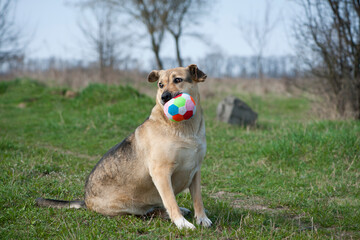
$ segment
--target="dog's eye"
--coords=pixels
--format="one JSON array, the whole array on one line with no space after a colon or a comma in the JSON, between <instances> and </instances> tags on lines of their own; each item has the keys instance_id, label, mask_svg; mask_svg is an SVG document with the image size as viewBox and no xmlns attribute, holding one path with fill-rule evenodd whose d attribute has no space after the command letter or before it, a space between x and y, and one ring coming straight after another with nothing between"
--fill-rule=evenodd
<instances>
[{"instance_id":1,"label":"dog's eye","mask_svg":"<svg viewBox=\"0 0 360 240\"><path fill-rule=\"evenodd\" d=\"M164 84L160 83L159 82L159 87L162 88L164 87Z\"/></svg>"},{"instance_id":2,"label":"dog's eye","mask_svg":"<svg viewBox=\"0 0 360 240\"><path fill-rule=\"evenodd\" d=\"M183 81L183 79L181 78L175 78L174 81L174 83L179 83Z\"/></svg>"}]
</instances>

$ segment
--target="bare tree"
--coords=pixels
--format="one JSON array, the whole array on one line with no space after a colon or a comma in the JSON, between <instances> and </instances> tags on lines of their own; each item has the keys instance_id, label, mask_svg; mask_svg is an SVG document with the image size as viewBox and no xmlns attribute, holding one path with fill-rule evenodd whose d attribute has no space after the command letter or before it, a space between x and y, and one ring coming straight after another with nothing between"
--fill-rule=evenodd
<instances>
[{"instance_id":1,"label":"bare tree","mask_svg":"<svg viewBox=\"0 0 360 240\"><path fill-rule=\"evenodd\" d=\"M204 7L206 2L203 0L162 0L164 8L169 12L164 16L167 18L162 18L164 22L163 23L166 29L171 35L174 39L175 43L177 61L179 66L183 66L183 61L181 56L180 45L180 38L183 36L185 28L191 24L195 24L197 19L201 16L201 12L203 12L199 10Z\"/></svg>"},{"instance_id":2,"label":"bare tree","mask_svg":"<svg viewBox=\"0 0 360 240\"><path fill-rule=\"evenodd\" d=\"M82 21L78 23L80 28L91 49L96 55L100 73L100 77L104 82L108 82L109 78L108 73L114 70L114 69L118 63L119 65L120 57L123 53L122 51L124 48L126 38L119 27L119 22L114 10L102 1L92 1L82 5L81 8L90 14L91 21L87 18L85 13L82 17Z\"/></svg>"},{"instance_id":3,"label":"bare tree","mask_svg":"<svg viewBox=\"0 0 360 240\"><path fill-rule=\"evenodd\" d=\"M160 1L154 0L132 0L133 7L128 8L128 13L130 13L134 18L138 20L144 24L150 37L152 50L155 56L156 61L159 69L163 69L163 64L160 55L161 45L164 37L165 29L164 25L162 23L166 17L167 11L163 9Z\"/></svg>"},{"instance_id":4,"label":"bare tree","mask_svg":"<svg viewBox=\"0 0 360 240\"><path fill-rule=\"evenodd\" d=\"M299 1L305 16L299 19L296 27L297 31L296 33L302 55L315 76L324 80L324 86L329 86L328 91L332 93L337 109L340 114L345 115L351 112L351 115L360 120L360 2L357 0L303 0Z\"/></svg>"},{"instance_id":5,"label":"bare tree","mask_svg":"<svg viewBox=\"0 0 360 240\"><path fill-rule=\"evenodd\" d=\"M13 21L13 11L15 7L16 1L12 0L0 0L0 65L7 61L8 61L23 55L25 44L22 35L21 31L16 27Z\"/></svg>"},{"instance_id":6,"label":"bare tree","mask_svg":"<svg viewBox=\"0 0 360 240\"><path fill-rule=\"evenodd\" d=\"M239 28L242 33L243 38L248 45L254 53L256 57L257 72L259 78L263 78L263 59L264 53L270 41L271 34L275 27L278 21L278 18L274 18L272 14L273 14L270 1L266 0L265 3L265 12L263 17L256 16L256 18L249 21L240 20Z\"/></svg>"},{"instance_id":7,"label":"bare tree","mask_svg":"<svg viewBox=\"0 0 360 240\"><path fill-rule=\"evenodd\" d=\"M174 38L176 51L176 56L178 64L181 66L183 65L183 60L181 56L180 45L180 40L184 33L185 28L191 23L197 23L195 22L201 15L200 8L210 5L204 0L127 0L103 0L115 6L117 6L120 10L129 15L138 22L140 22L145 28L150 38L151 48L155 56L156 62L159 69L163 69L163 63L160 56L160 51L166 31ZM190 34L193 36L199 36L199 34Z\"/></svg>"},{"instance_id":8,"label":"bare tree","mask_svg":"<svg viewBox=\"0 0 360 240\"><path fill-rule=\"evenodd\" d=\"M163 69L163 62L160 55L162 44L167 31L174 38L176 50L176 56L178 64L181 66L183 65L183 60L181 56L180 45L180 40L184 33L185 27L194 22L201 14L200 8L205 6L205 0L78 0L84 4L92 4L98 2L106 3L111 8L116 10L118 14L130 16L129 17L128 21L130 25L134 21L141 24L146 30L148 37L149 35L151 49L154 54L157 66L159 69ZM198 32L197 34L190 34L193 36L199 36Z\"/></svg>"},{"instance_id":9,"label":"bare tree","mask_svg":"<svg viewBox=\"0 0 360 240\"><path fill-rule=\"evenodd\" d=\"M133 20L142 24L145 28L150 38L150 45L155 57L157 65L159 69L163 69L163 63L160 56L160 52L165 33L165 27L163 23L167 17L168 11L164 8L162 0L101 0L106 3L110 5L109 6L117 9L118 13L123 13L130 16L129 23Z\"/></svg>"}]
</instances>

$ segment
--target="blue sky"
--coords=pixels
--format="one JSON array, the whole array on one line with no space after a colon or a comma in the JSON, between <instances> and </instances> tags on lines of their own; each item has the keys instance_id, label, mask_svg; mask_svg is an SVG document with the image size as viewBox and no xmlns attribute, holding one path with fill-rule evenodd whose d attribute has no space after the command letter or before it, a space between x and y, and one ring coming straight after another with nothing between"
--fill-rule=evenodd
<instances>
[{"instance_id":1,"label":"blue sky","mask_svg":"<svg viewBox=\"0 0 360 240\"><path fill-rule=\"evenodd\" d=\"M16 23L24 29L25 34L32 37L27 52L27 56L31 58L39 58L56 57L68 59L87 59L92 57L85 44L77 23L80 20L81 14L79 10L70 5L77 1L65 0L18 0L16 12ZM201 24L195 27L204 34L205 43L189 37L183 39L181 43L184 57L190 57L195 60L203 56L208 53L221 51L226 55L236 55L245 56L253 54L252 50L243 39L242 33L239 29L239 22L245 23L256 19L260 19L264 16L265 6L265 0L217 0L213 6L212 10L207 13L201 18ZM276 27L273 31L269 39L269 44L265 51L265 55L272 55L293 54L294 50L292 46L291 21L292 16L296 13L297 7L291 0L271 0L272 8L271 12L274 19L278 19ZM152 58L152 53L146 46L148 41L144 41L131 51L132 58L140 58L147 61ZM174 49L172 39L166 38L161 52L161 56L166 57L174 57Z\"/></svg>"}]
</instances>

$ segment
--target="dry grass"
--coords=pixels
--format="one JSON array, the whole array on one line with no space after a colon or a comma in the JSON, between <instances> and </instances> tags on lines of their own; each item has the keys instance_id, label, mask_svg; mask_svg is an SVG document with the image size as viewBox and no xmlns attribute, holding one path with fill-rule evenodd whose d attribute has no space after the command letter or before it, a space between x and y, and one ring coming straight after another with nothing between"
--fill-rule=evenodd
<instances>
[{"instance_id":1,"label":"dry grass","mask_svg":"<svg viewBox=\"0 0 360 240\"><path fill-rule=\"evenodd\" d=\"M288 84L287 80L283 79L244 79L238 78L234 79L226 78L218 79L213 78L209 78L206 83L201 85L200 89L203 97L207 98L211 98L215 96L232 94L238 92L243 92L260 96L270 94L286 96L289 96L300 93L297 88L293 87Z\"/></svg>"},{"instance_id":2,"label":"dry grass","mask_svg":"<svg viewBox=\"0 0 360 240\"><path fill-rule=\"evenodd\" d=\"M107 70L104 76L101 76L99 71L95 68L73 67L75 68L69 68L59 69L53 68L42 71L43 70L36 70L32 71L28 70L24 71L19 71L4 77L8 79L19 78L28 78L35 79L40 82L44 83L49 86L63 86L68 87L75 90L79 90L84 88L88 86L89 84L94 83L121 84L130 84L134 82L140 82L140 79L145 79L146 74L144 74L138 71L129 71L111 70Z\"/></svg>"},{"instance_id":3,"label":"dry grass","mask_svg":"<svg viewBox=\"0 0 360 240\"><path fill-rule=\"evenodd\" d=\"M304 97L310 100L311 104L310 116L320 119L340 120L354 117L352 112L348 110L341 116L336 109L335 98L327 86L319 80L312 78L305 78L291 79L287 78L279 79L274 79L270 78L260 79L226 78L211 78L211 76L207 79L206 84L200 84L200 91L203 99L211 99L215 98L219 101L229 95L237 95L242 94L257 96L265 96L270 95L290 97ZM78 91L93 83L105 83L119 85L130 85L137 89L138 91L151 97L155 97L156 88L156 84L151 84L146 81L147 73L136 71L107 71L104 79L101 78L99 71L95 68L74 67L74 68L55 69L50 69L43 71L19 71L8 76L2 76L1 79L23 78L24 77L35 79L49 86L64 86Z\"/></svg>"}]
</instances>

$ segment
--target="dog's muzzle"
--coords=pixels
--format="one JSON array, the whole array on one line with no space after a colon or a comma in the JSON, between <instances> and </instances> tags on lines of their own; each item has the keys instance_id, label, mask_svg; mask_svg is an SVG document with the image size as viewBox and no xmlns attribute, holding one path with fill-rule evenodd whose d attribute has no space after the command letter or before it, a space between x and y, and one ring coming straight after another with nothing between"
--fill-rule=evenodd
<instances>
[{"instance_id":1,"label":"dog's muzzle","mask_svg":"<svg viewBox=\"0 0 360 240\"><path fill-rule=\"evenodd\" d=\"M161 98L163 105L167 102L172 98L172 94L170 92L166 91L162 94Z\"/></svg>"},{"instance_id":2,"label":"dog's muzzle","mask_svg":"<svg viewBox=\"0 0 360 240\"><path fill-rule=\"evenodd\" d=\"M180 92L178 92L172 93L168 91L165 91L161 96L161 100L163 105L170 100L175 97L179 95L180 94L182 93Z\"/></svg>"}]
</instances>

